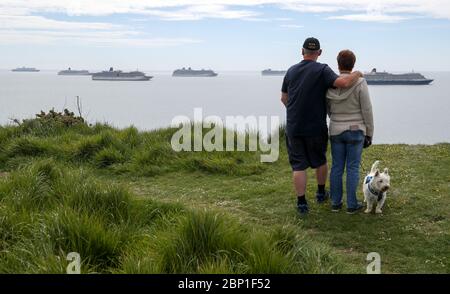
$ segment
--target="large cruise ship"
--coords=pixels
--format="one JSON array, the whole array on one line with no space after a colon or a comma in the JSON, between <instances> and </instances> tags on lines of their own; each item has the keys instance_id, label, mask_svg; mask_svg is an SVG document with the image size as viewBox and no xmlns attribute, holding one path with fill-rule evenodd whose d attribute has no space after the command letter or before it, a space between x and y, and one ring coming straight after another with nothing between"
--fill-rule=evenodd
<instances>
[{"instance_id":1,"label":"large cruise ship","mask_svg":"<svg viewBox=\"0 0 450 294\"><path fill-rule=\"evenodd\" d=\"M115 70L111 67L109 71L104 71L97 73L93 73L92 76L92 80L111 81L147 81L153 78L152 76L146 76L145 73L139 71L125 72L119 70Z\"/></svg>"},{"instance_id":2,"label":"large cruise ship","mask_svg":"<svg viewBox=\"0 0 450 294\"><path fill-rule=\"evenodd\" d=\"M13 72L38 72L41 70L34 68L25 67L22 67L18 68L12 69Z\"/></svg>"},{"instance_id":3,"label":"large cruise ship","mask_svg":"<svg viewBox=\"0 0 450 294\"><path fill-rule=\"evenodd\" d=\"M397 74L393 74L385 72L378 72L375 68L369 73L364 74L364 77L369 85L426 85L430 84L434 80L425 78L422 74L411 72L413 73Z\"/></svg>"},{"instance_id":4,"label":"large cruise ship","mask_svg":"<svg viewBox=\"0 0 450 294\"><path fill-rule=\"evenodd\" d=\"M73 70L69 67L67 70L63 70L58 72L58 75L72 75L70 76L77 75L90 75L89 71L85 70Z\"/></svg>"},{"instance_id":5,"label":"large cruise ship","mask_svg":"<svg viewBox=\"0 0 450 294\"><path fill-rule=\"evenodd\" d=\"M218 75L218 74L211 70L206 70L202 69L200 70L194 70L189 67L189 68L185 69L187 68L178 69L173 72L172 76L177 77L214 77Z\"/></svg>"},{"instance_id":6,"label":"large cruise ship","mask_svg":"<svg viewBox=\"0 0 450 294\"><path fill-rule=\"evenodd\" d=\"M278 70L266 69L261 72L261 74L264 76L283 76L285 75L287 71L283 70Z\"/></svg>"}]
</instances>

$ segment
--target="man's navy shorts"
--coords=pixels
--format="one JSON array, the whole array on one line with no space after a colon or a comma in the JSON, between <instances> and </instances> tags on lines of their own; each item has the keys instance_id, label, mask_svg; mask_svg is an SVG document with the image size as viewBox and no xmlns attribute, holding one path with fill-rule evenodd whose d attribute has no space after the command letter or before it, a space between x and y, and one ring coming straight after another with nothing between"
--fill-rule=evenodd
<instances>
[{"instance_id":1,"label":"man's navy shorts","mask_svg":"<svg viewBox=\"0 0 450 294\"><path fill-rule=\"evenodd\" d=\"M324 133L323 135L319 136L312 137L300 136L290 136L286 135L286 141L289 160L291 166L293 171L301 171L305 170L310 167L314 169L326 164L327 160L326 156L328 144L328 134Z\"/></svg>"}]
</instances>

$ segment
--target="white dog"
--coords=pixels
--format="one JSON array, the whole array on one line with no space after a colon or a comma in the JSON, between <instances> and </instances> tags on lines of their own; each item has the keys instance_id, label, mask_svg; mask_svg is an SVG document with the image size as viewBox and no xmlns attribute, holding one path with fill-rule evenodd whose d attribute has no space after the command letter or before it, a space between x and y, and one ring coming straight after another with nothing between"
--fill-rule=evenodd
<instances>
[{"instance_id":1,"label":"white dog","mask_svg":"<svg viewBox=\"0 0 450 294\"><path fill-rule=\"evenodd\" d=\"M386 193L390 186L390 178L387 167L381 174L378 169L379 161L376 161L372 166L370 173L365 177L363 185L364 200L367 204L367 208L364 213L371 213L376 202L376 213L381 214L384 203L386 199Z\"/></svg>"}]
</instances>

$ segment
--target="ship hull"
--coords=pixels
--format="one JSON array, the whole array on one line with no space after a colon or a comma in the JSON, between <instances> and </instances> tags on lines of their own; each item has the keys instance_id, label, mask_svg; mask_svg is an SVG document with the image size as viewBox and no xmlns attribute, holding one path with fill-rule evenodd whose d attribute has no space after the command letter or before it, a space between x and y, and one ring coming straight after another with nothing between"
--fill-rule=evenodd
<instances>
[{"instance_id":1,"label":"ship hull","mask_svg":"<svg viewBox=\"0 0 450 294\"><path fill-rule=\"evenodd\" d=\"M284 72L280 72L282 73L262 73L262 76L283 76L287 73Z\"/></svg>"},{"instance_id":2,"label":"ship hull","mask_svg":"<svg viewBox=\"0 0 450 294\"><path fill-rule=\"evenodd\" d=\"M148 81L154 77L148 76L130 77L108 77L100 76L100 77L92 75L92 80L99 81Z\"/></svg>"},{"instance_id":3,"label":"ship hull","mask_svg":"<svg viewBox=\"0 0 450 294\"><path fill-rule=\"evenodd\" d=\"M434 81L431 79L426 79L422 80L366 80L368 85L429 85L429 84Z\"/></svg>"},{"instance_id":4,"label":"ship hull","mask_svg":"<svg viewBox=\"0 0 450 294\"><path fill-rule=\"evenodd\" d=\"M87 76L92 74L88 72L70 73L64 72L63 72L59 72L58 75L69 76Z\"/></svg>"},{"instance_id":5,"label":"ship hull","mask_svg":"<svg viewBox=\"0 0 450 294\"><path fill-rule=\"evenodd\" d=\"M215 77L219 75L216 73L212 74L174 74L171 76L176 77Z\"/></svg>"},{"instance_id":6,"label":"ship hull","mask_svg":"<svg viewBox=\"0 0 450 294\"><path fill-rule=\"evenodd\" d=\"M40 72L40 70L12 70L12 72Z\"/></svg>"}]
</instances>

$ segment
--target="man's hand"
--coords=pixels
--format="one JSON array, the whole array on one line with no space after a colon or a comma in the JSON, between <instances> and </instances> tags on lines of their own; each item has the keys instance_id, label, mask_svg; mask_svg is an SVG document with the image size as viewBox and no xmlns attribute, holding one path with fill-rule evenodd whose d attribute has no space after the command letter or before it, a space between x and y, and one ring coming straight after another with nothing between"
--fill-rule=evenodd
<instances>
[{"instance_id":1,"label":"man's hand","mask_svg":"<svg viewBox=\"0 0 450 294\"><path fill-rule=\"evenodd\" d=\"M288 93L286 93L282 92L281 95L281 101L285 106L287 105L288 97Z\"/></svg>"},{"instance_id":2,"label":"man's hand","mask_svg":"<svg viewBox=\"0 0 450 294\"><path fill-rule=\"evenodd\" d=\"M363 77L363 74L359 71L355 71L351 73L352 74L341 76L336 79L333 86L337 88L348 88L354 84L355 83L356 83L359 78Z\"/></svg>"},{"instance_id":3,"label":"man's hand","mask_svg":"<svg viewBox=\"0 0 450 294\"><path fill-rule=\"evenodd\" d=\"M371 146L372 144L372 137L368 136L365 136L363 148L367 148Z\"/></svg>"}]
</instances>

